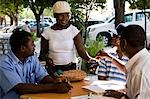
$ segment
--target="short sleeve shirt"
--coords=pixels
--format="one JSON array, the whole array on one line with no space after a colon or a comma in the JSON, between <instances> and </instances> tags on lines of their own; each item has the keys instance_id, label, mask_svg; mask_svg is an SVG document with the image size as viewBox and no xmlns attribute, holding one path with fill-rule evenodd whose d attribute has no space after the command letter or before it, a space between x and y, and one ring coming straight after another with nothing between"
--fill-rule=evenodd
<instances>
[{"instance_id":1,"label":"short sleeve shirt","mask_svg":"<svg viewBox=\"0 0 150 99\"><path fill-rule=\"evenodd\" d=\"M1 56L0 59L0 99L18 99L19 97L19 95L13 90L11 90L13 87L20 83L27 83L38 84L44 77L48 75L48 74L44 68L39 62L37 57L35 56L31 56L26 59L23 64L10 50L10 52L6 54Z\"/></svg>"},{"instance_id":2,"label":"short sleeve shirt","mask_svg":"<svg viewBox=\"0 0 150 99\"><path fill-rule=\"evenodd\" d=\"M74 44L74 40L73 40L75 36L79 33L79 31L75 26L71 25L66 29L58 30L54 30L50 28L47 28L42 34L42 35L45 39L49 41L49 56L53 61L55 65L65 65L71 62L75 62L76 54L76 50Z\"/></svg>"},{"instance_id":3,"label":"short sleeve shirt","mask_svg":"<svg viewBox=\"0 0 150 99\"><path fill-rule=\"evenodd\" d=\"M104 58L100 60L99 65L98 71L98 75L105 76L109 77L108 78L108 80L114 80L119 81L126 82L126 73L121 71L116 65L112 63L112 61L106 58ZM121 58L121 62L122 61L126 63L128 60L128 58L124 56ZM117 58L119 58L118 54L116 53L109 53L112 55L116 57Z\"/></svg>"}]
</instances>

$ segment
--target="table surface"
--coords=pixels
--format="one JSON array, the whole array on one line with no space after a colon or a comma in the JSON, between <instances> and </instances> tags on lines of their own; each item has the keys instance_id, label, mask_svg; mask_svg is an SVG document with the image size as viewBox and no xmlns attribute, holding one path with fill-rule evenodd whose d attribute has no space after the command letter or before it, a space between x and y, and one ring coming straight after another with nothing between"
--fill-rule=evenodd
<instances>
[{"instance_id":1,"label":"table surface","mask_svg":"<svg viewBox=\"0 0 150 99\"><path fill-rule=\"evenodd\" d=\"M81 81L79 82L73 82L72 85L73 87L70 92L64 94L52 93L45 93L33 94L29 94L21 95L21 99L71 99L71 97L79 96L84 95L88 95L88 91L84 89L82 89L82 86L88 85L91 83L87 81Z\"/></svg>"}]
</instances>

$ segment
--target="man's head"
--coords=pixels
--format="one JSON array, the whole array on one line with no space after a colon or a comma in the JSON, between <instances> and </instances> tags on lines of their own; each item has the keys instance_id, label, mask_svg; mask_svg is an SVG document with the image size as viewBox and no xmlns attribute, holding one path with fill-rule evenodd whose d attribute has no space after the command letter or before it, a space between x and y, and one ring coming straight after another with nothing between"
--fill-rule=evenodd
<instances>
[{"instance_id":1,"label":"man's head","mask_svg":"<svg viewBox=\"0 0 150 99\"><path fill-rule=\"evenodd\" d=\"M121 35L121 49L123 52L128 54L130 49L130 52L132 52L131 50L139 51L140 50L143 48L144 48L145 45L146 35L143 28L141 26L137 25L127 25L129 26L125 27L124 28Z\"/></svg>"},{"instance_id":2,"label":"man's head","mask_svg":"<svg viewBox=\"0 0 150 99\"><path fill-rule=\"evenodd\" d=\"M68 25L71 14L71 9L69 3L65 1L57 1L53 6L53 11L55 19L56 17L57 24L61 25L59 26L64 26Z\"/></svg>"},{"instance_id":3,"label":"man's head","mask_svg":"<svg viewBox=\"0 0 150 99\"><path fill-rule=\"evenodd\" d=\"M11 50L15 53L19 53L23 55L24 54L26 56L30 56L34 54L35 47L34 42L32 38L32 35L28 32L17 29L16 28L13 32L13 33L10 38L10 42Z\"/></svg>"},{"instance_id":4,"label":"man's head","mask_svg":"<svg viewBox=\"0 0 150 99\"><path fill-rule=\"evenodd\" d=\"M29 21L25 21L26 24L29 24Z\"/></svg>"}]
</instances>

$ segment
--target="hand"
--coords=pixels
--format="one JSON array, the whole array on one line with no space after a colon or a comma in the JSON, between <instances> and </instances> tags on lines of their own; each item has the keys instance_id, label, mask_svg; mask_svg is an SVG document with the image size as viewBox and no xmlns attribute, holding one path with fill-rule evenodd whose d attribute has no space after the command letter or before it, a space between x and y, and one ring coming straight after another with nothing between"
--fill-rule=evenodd
<instances>
[{"instance_id":1,"label":"hand","mask_svg":"<svg viewBox=\"0 0 150 99\"><path fill-rule=\"evenodd\" d=\"M95 66L94 67L100 64L98 64L98 60L96 60L96 58L89 58L91 59L87 62L91 65L89 66L94 65L91 67Z\"/></svg>"},{"instance_id":2,"label":"hand","mask_svg":"<svg viewBox=\"0 0 150 99\"><path fill-rule=\"evenodd\" d=\"M108 54L107 53L103 51L99 51L96 56L96 60L98 56L99 57L108 56Z\"/></svg>"},{"instance_id":3,"label":"hand","mask_svg":"<svg viewBox=\"0 0 150 99\"><path fill-rule=\"evenodd\" d=\"M54 79L54 83L60 83L65 82L69 82L69 81L66 77L62 76L58 77Z\"/></svg>"},{"instance_id":4,"label":"hand","mask_svg":"<svg viewBox=\"0 0 150 99\"><path fill-rule=\"evenodd\" d=\"M95 72L97 68L99 65L98 61L94 58L91 58L89 62L87 63L89 64L88 67L90 73L95 74Z\"/></svg>"},{"instance_id":5,"label":"hand","mask_svg":"<svg viewBox=\"0 0 150 99\"><path fill-rule=\"evenodd\" d=\"M124 96L124 93L118 92L120 91L110 90L105 90L105 93L102 95L104 96L118 98L116 99L120 98L119 99Z\"/></svg>"},{"instance_id":6,"label":"hand","mask_svg":"<svg viewBox=\"0 0 150 99\"><path fill-rule=\"evenodd\" d=\"M51 58L47 58L46 61L46 65L49 66L54 66L53 61Z\"/></svg>"},{"instance_id":7,"label":"hand","mask_svg":"<svg viewBox=\"0 0 150 99\"><path fill-rule=\"evenodd\" d=\"M65 93L70 92L68 91L72 89L70 88L73 88L70 84L66 82L61 82L63 83L58 83L54 85L55 87L54 92L59 93Z\"/></svg>"}]
</instances>

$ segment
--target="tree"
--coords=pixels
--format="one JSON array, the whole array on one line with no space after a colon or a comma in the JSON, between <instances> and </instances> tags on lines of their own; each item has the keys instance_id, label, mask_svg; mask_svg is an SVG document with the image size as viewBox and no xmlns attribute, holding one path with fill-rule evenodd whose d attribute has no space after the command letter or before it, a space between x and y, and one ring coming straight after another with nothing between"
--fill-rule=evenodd
<instances>
[{"instance_id":1,"label":"tree","mask_svg":"<svg viewBox=\"0 0 150 99\"><path fill-rule=\"evenodd\" d=\"M132 9L140 9L141 10L146 9L150 9L150 0L126 0L129 2L131 10Z\"/></svg>"},{"instance_id":2,"label":"tree","mask_svg":"<svg viewBox=\"0 0 150 99\"><path fill-rule=\"evenodd\" d=\"M3 21L5 24L6 27L6 20L5 15L0 14L0 25L3 25Z\"/></svg>"},{"instance_id":3,"label":"tree","mask_svg":"<svg viewBox=\"0 0 150 99\"><path fill-rule=\"evenodd\" d=\"M23 10L22 9L21 4L22 6L22 0L1 0L0 3L1 4L0 7L0 12L4 14L9 16L11 21L9 22L11 22L10 25L13 25L13 21L14 21L16 26L18 25L18 15L19 11Z\"/></svg>"},{"instance_id":4,"label":"tree","mask_svg":"<svg viewBox=\"0 0 150 99\"><path fill-rule=\"evenodd\" d=\"M23 1L24 7L28 7L28 5L34 14L37 24L37 36L40 36L40 31L41 33L40 28L40 21L41 15L42 15L45 8L50 7L52 6L55 1L56 0L25 0Z\"/></svg>"},{"instance_id":5,"label":"tree","mask_svg":"<svg viewBox=\"0 0 150 99\"><path fill-rule=\"evenodd\" d=\"M125 6L125 0L114 0L115 16L115 27L120 23L124 22L124 18Z\"/></svg>"},{"instance_id":6,"label":"tree","mask_svg":"<svg viewBox=\"0 0 150 99\"><path fill-rule=\"evenodd\" d=\"M72 16L72 21L74 25L75 25L80 29L82 37L84 38L84 43L86 42L86 38L87 36L86 31L87 27L87 23L90 13L92 9L97 9L97 7L105 8L104 7L105 2L106 4L106 0L69 0L67 1L71 4Z\"/></svg>"}]
</instances>

